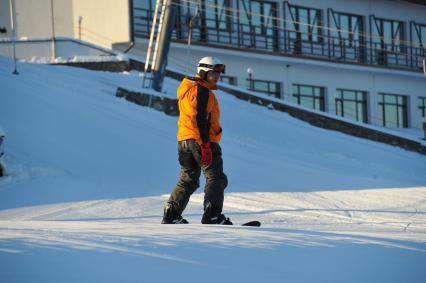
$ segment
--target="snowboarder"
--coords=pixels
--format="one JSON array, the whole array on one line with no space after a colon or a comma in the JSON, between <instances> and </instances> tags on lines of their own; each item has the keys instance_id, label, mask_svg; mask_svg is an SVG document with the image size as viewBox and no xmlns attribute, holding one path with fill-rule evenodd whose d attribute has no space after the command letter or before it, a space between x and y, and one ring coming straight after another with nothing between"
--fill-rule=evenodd
<instances>
[{"instance_id":1,"label":"snowboarder","mask_svg":"<svg viewBox=\"0 0 426 283\"><path fill-rule=\"evenodd\" d=\"M177 91L180 115L178 123L178 151L180 167L180 179L171 194L164 208L163 224L172 224L189 223L182 217L182 213L186 207L192 194L199 186L199 179L202 170L206 180L204 191L204 212L201 223L206 224L219 224L232 225L231 221L222 214L224 198L224 191L228 183L227 177L223 171L223 164L221 148L219 144L223 130L220 125L220 116L219 105L212 90L218 89L216 85L222 73L225 73L225 66L219 59L212 57L204 57L199 62L195 79L184 78Z\"/></svg>"}]
</instances>

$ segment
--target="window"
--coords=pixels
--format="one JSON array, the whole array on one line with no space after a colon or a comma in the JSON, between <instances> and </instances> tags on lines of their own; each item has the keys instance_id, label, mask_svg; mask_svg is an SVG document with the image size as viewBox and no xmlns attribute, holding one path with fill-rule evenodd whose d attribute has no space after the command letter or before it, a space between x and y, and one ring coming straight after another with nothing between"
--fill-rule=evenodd
<instances>
[{"instance_id":1,"label":"window","mask_svg":"<svg viewBox=\"0 0 426 283\"><path fill-rule=\"evenodd\" d=\"M420 24L413 21L411 23L412 45L413 45L411 50L412 54L412 62L415 67L422 67L422 61L426 56L426 24Z\"/></svg>"},{"instance_id":2,"label":"window","mask_svg":"<svg viewBox=\"0 0 426 283\"><path fill-rule=\"evenodd\" d=\"M426 118L426 97L419 97L419 107L420 113L422 118Z\"/></svg>"},{"instance_id":3,"label":"window","mask_svg":"<svg viewBox=\"0 0 426 283\"><path fill-rule=\"evenodd\" d=\"M293 84L293 101L303 106L314 109L325 111L325 99L324 101L325 88L321 87L305 85Z\"/></svg>"},{"instance_id":4,"label":"window","mask_svg":"<svg viewBox=\"0 0 426 283\"><path fill-rule=\"evenodd\" d=\"M398 62L398 59L403 61L403 57L401 53L405 53L404 44L403 45L404 37L404 23L400 21L382 19L376 18L373 15L371 19L372 31L372 40L373 48L376 50L375 55L376 63L386 65L390 63L398 64L403 62Z\"/></svg>"},{"instance_id":5,"label":"window","mask_svg":"<svg viewBox=\"0 0 426 283\"><path fill-rule=\"evenodd\" d=\"M293 51L293 53L300 54L305 53L304 47L306 47L306 52L310 53L314 53L313 49L312 43L322 43L322 31L321 10L312 8L290 5L288 5L288 12L290 16L289 20L286 24L287 34L290 47Z\"/></svg>"},{"instance_id":6,"label":"window","mask_svg":"<svg viewBox=\"0 0 426 283\"><path fill-rule=\"evenodd\" d=\"M238 19L239 25L239 29L241 32L240 44L246 48L265 49L274 51L279 49L277 22L277 3L265 1L255 0L248 1L244 0L239 0L237 3L239 10Z\"/></svg>"},{"instance_id":7,"label":"window","mask_svg":"<svg viewBox=\"0 0 426 283\"><path fill-rule=\"evenodd\" d=\"M248 87L248 89L253 91L265 93L268 95L273 96L279 98L281 97L281 83L277 82L262 80L247 79Z\"/></svg>"},{"instance_id":8,"label":"window","mask_svg":"<svg viewBox=\"0 0 426 283\"><path fill-rule=\"evenodd\" d=\"M367 115L367 93L363 91L349 90L339 89L337 90L336 105L336 114L343 117L366 123L368 122Z\"/></svg>"},{"instance_id":9,"label":"window","mask_svg":"<svg viewBox=\"0 0 426 283\"><path fill-rule=\"evenodd\" d=\"M187 40L189 33L189 28L192 19L192 32L191 36L193 40L198 41L206 41L206 25L205 16L203 13L203 6L204 2L198 2L198 7L193 3L186 1L179 1L174 29L173 30L173 38ZM194 16L197 15L197 17Z\"/></svg>"},{"instance_id":10,"label":"window","mask_svg":"<svg viewBox=\"0 0 426 283\"><path fill-rule=\"evenodd\" d=\"M224 83L226 83L232 85L237 85L237 78L232 76L228 76L222 75L220 77L220 81Z\"/></svg>"},{"instance_id":11,"label":"window","mask_svg":"<svg viewBox=\"0 0 426 283\"><path fill-rule=\"evenodd\" d=\"M153 0L146 0L144 1L136 1L136 3L135 3L138 8L144 9L151 10L153 11L155 6L155 1Z\"/></svg>"},{"instance_id":12,"label":"window","mask_svg":"<svg viewBox=\"0 0 426 283\"><path fill-rule=\"evenodd\" d=\"M139 1L135 3L135 7L133 11L134 23L135 34L141 36L149 36L151 29L152 21L155 8L155 2L154 0L151 0L147 1Z\"/></svg>"},{"instance_id":13,"label":"window","mask_svg":"<svg viewBox=\"0 0 426 283\"><path fill-rule=\"evenodd\" d=\"M379 93L379 114L382 120L382 126L386 127L397 128L408 128L407 103L407 96L391 94Z\"/></svg>"},{"instance_id":14,"label":"window","mask_svg":"<svg viewBox=\"0 0 426 283\"><path fill-rule=\"evenodd\" d=\"M200 40L209 42L217 44L232 44L232 27L233 29L232 20L232 0L200 0L199 22ZM189 5L194 6L194 3ZM191 1L187 2L191 4Z\"/></svg>"},{"instance_id":15,"label":"window","mask_svg":"<svg viewBox=\"0 0 426 283\"><path fill-rule=\"evenodd\" d=\"M362 62L365 61L365 46L364 31L363 18L362 16L344 13L335 12L329 8L330 36L331 52L333 57L337 57L339 59L351 59Z\"/></svg>"},{"instance_id":16,"label":"window","mask_svg":"<svg viewBox=\"0 0 426 283\"><path fill-rule=\"evenodd\" d=\"M207 27L219 30L226 31L231 31L231 8L230 3L231 5L231 0L205 0L205 9L203 9L204 14Z\"/></svg>"}]
</instances>

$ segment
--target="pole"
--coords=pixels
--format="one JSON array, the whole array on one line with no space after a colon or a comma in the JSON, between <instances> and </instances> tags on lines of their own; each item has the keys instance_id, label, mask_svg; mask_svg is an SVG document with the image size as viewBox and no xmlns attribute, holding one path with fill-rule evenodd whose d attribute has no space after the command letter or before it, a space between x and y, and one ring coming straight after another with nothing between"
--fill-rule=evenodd
<instances>
[{"instance_id":1,"label":"pole","mask_svg":"<svg viewBox=\"0 0 426 283\"><path fill-rule=\"evenodd\" d=\"M15 8L14 5L14 0L11 0L9 1L10 5L11 21L12 37L13 54L14 64L14 69L13 74L18 75L19 73L17 70L17 64L16 51L15 42L16 38L15 27L14 20L15 22L14 15Z\"/></svg>"},{"instance_id":2,"label":"pole","mask_svg":"<svg viewBox=\"0 0 426 283\"><path fill-rule=\"evenodd\" d=\"M51 0L51 12L52 30L52 63L54 62L56 58L55 33L54 16L54 0Z\"/></svg>"},{"instance_id":3,"label":"pole","mask_svg":"<svg viewBox=\"0 0 426 283\"><path fill-rule=\"evenodd\" d=\"M424 58L423 59L423 72L426 76L426 57Z\"/></svg>"},{"instance_id":4,"label":"pole","mask_svg":"<svg viewBox=\"0 0 426 283\"><path fill-rule=\"evenodd\" d=\"M160 44L161 42L161 46L164 42L161 40L163 39L164 29L163 25L166 17L166 13L169 9L169 1L171 0L163 0L162 3L160 18L159 22L157 35L154 49L152 63L151 68L152 74L152 78L150 87L152 87L152 85L154 77L154 66L156 66L157 62L157 58L159 50Z\"/></svg>"},{"instance_id":5,"label":"pole","mask_svg":"<svg viewBox=\"0 0 426 283\"><path fill-rule=\"evenodd\" d=\"M79 31L79 40L81 40L81 29L83 17L81 16L80 15L78 19Z\"/></svg>"},{"instance_id":6,"label":"pole","mask_svg":"<svg viewBox=\"0 0 426 283\"><path fill-rule=\"evenodd\" d=\"M253 70L250 66L247 70L249 84L249 88L250 90L254 90L252 75L253 74Z\"/></svg>"},{"instance_id":7,"label":"pole","mask_svg":"<svg viewBox=\"0 0 426 283\"><path fill-rule=\"evenodd\" d=\"M144 88L145 86L145 81L146 77L149 67L149 63L151 59L151 53L152 45L154 37L156 26L158 14L159 7L160 5L160 1L161 3L164 1L160 0L157 0L156 3L155 9L154 11L152 24L150 38L148 46L148 48L145 63L144 70L142 87ZM152 70L152 66L151 64L151 68Z\"/></svg>"},{"instance_id":8,"label":"pole","mask_svg":"<svg viewBox=\"0 0 426 283\"><path fill-rule=\"evenodd\" d=\"M174 26L177 8L175 4L175 0L166 0L166 7L164 13L163 23L160 22L161 29L160 30L160 37L156 42L161 44L156 45L153 62L153 73L152 88L157 91L161 92L167 63L167 59L170 46L171 39Z\"/></svg>"}]
</instances>

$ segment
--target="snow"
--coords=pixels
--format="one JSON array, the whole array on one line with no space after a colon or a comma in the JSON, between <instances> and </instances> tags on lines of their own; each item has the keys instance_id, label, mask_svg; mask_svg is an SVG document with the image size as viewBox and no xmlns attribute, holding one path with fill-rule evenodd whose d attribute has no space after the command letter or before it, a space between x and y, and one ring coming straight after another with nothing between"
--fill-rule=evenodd
<instances>
[{"instance_id":1,"label":"snow","mask_svg":"<svg viewBox=\"0 0 426 283\"><path fill-rule=\"evenodd\" d=\"M44 64L56 63L79 62L94 62L117 61L127 60L127 56L122 53L118 54L110 49L103 48L81 40L67 37L55 37L55 50L56 58L52 60L52 42L50 37L40 37L38 38L21 38L15 41L17 56L18 59L25 62ZM12 38L0 38L0 55L12 57Z\"/></svg>"},{"instance_id":2,"label":"snow","mask_svg":"<svg viewBox=\"0 0 426 283\"><path fill-rule=\"evenodd\" d=\"M21 60L21 62L36 63L43 64L64 63L85 62L114 62L121 61L121 58L120 58L116 56L71 56L67 58L57 57L54 60L50 57L40 57L34 56L29 59L25 60Z\"/></svg>"},{"instance_id":3,"label":"snow","mask_svg":"<svg viewBox=\"0 0 426 283\"><path fill-rule=\"evenodd\" d=\"M163 204L179 177L176 147L176 118L149 108L140 107L114 96L117 86L138 90L142 82L142 76L135 72L118 73L98 72L64 66L18 63L19 75L12 75L13 61L0 56L0 126L5 130L5 158L9 175L0 179L0 279L7 282L201 282L426 282L426 157L403 149L313 127L286 114L244 102L221 91L217 91L224 131L222 143L225 172L229 178L224 211L236 224L251 220L262 220L261 228L234 226L209 226L199 224L202 212L202 186L192 198L184 215L192 224L186 225L160 225ZM166 78L164 96L173 96L179 82Z\"/></svg>"}]
</instances>

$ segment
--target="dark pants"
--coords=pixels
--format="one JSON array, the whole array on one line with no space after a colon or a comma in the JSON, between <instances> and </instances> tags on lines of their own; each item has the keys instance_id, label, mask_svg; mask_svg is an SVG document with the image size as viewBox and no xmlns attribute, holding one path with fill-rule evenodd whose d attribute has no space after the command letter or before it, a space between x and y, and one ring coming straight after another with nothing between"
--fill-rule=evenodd
<instances>
[{"instance_id":1,"label":"dark pants","mask_svg":"<svg viewBox=\"0 0 426 283\"><path fill-rule=\"evenodd\" d=\"M169 202L173 202L177 204L179 211L179 215L181 215L188 203L191 196L199 186L199 179L202 170L206 180L204 200L204 206L209 202L214 206L218 208L222 211L224 199L224 191L228 184L227 177L223 172L223 164L221 147L216 143L211 143L212 155L212 162L210 166L202 166L200 161L201 159L201 148L195 140L178 141L178 146L179 162L181 167L180 174L180 178L169 199Z\"/></svg>"}]
</instances>

